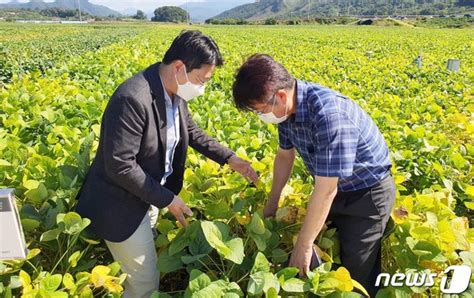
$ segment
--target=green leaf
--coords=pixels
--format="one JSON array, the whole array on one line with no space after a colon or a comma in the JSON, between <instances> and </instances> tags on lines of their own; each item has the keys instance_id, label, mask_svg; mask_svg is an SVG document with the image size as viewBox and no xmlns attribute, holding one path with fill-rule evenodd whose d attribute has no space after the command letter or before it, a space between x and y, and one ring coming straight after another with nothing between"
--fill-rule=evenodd
<instances>
[{"instance_id":1,"label":"green leaf","mask_svg":"<svg viewBox=\"0 0 474 298\"><path fill-rule=\"evenodd\" d=\"M215 282L213 282L205 288L193 293L192 296L194 298L221 298L223 295L223 290L220 284Z\"/></svg>"},{"instance_id":2,"label":"green leaf","mask_svg":"<svg viewBox=\"0 0 474 298\"><path fill-rule=\"evenodd\" d=\"M33 249L31 249L28 253L26 257L27 260L29 260L35 257L41 253L41 250L37 248Z\"/></svg>"},{"instance_id":3,"label":"green leaf","mask_svg":"<svg viewBox=\"0 0 474 298\"><path fill-rule=\"evenodd\" d=\"M269 293L267 292L271 289L275 289L278 293L280 289L280 284L277 277L273 274L269 272L265 272L264 275L264 285L263 289L264 293Z\"/></svg>"},{"instance_id":4,"label":"green leaf","mask_svg":"<svg viewBox=\"0 0 474 298\"><path fill-rule=\"evenodd\" d=\"M121 267L119 262L114 262L108 265L108 266L110 269L109 275L112 276L117 276L119 272Z\"/></svg>"},{"instance_id":5,"label":"green leaf","mask_svg":"<svg viewBox=\"0 0 474 298\"><path fill-rule=\"evenodd\" d=\"M207 275L199 270L195 269L194 268L191 272L190 277L189 288L191 292L196 292L200 290L205 288L211 284L211 280L208 275Z\"/></svg>"},{"instance_id":6,"label":"green leaf","mask_svg":"<svg viewBox=\"0 0 474 298\"><path fill-rule=\"evenodd\" d=\"M258 250L261 251L265 251L267 247L266 239L261 235L253 234L255 233L250 233L250 236L254 241L256 245Z\"/></svg>"},{"instance_id":7,"label":"green leaf","mask_svg":"<svg viewBox=\"0 0 474 298\"><path fill-rule=\"evenodd\" d=\"M221 256L237 264L241 264L243 260L244 256L243 246L243 242L241 238L236 238L228 240L229 227L223 223L217 222L204 221L200 223L206 239L210 246L214 248Z\"/></svg>"},{"instance_id":8,"label":"green leaf","mask_svg":"<svg viewBox=\"0 0 474 298\"><path fill-rule=\"evenodd\" d=\"M259 272L251 275L248 283L247 290L248 294L255 296L260 295L263 293L264 283L265 285L265 279L264 272Z\"/></svg>"},{"instance_id":9,"label":"green leaf","mask_svg":"<svg viewBox=\"0 0 474 298\"><path fill-rule=\"evenodd\" d=\"M94 297L91 288L86 286L87 287L85 287L81 290L80 295L79 297L82 298L92 298Z\"/></svg>"},{"instance_id":10,"label":"green leaf","mask_svg":"<svg viewBox=\"0 0 474 298\"><path fill-rule=\"evenodd\" d=\"M57 229L50 230L43 233L40 238L40 241L45 242L53 240L58 239L59 235L60 235L61 231L59 228L55 228Z\"/></svg>"},{"instance_id":11,"label":"green leaf","mask_svg":"<svg viewBox=\"0 0 474 298\"><path fill-rule=\"evenodd\" d=\"M189 244L188 248L190 253L194 255L200 255L204 254L205 255L209 254L212 250L213 249L209 244L206 239L202 230L201 226L199 226L196 232L193 236Z\"/></svg>"},{"instance_id":12,"label":"green leaf","mask_svg":"<svg viewBox=\"0 0 474 298\"><path fill-rule=\"evenodd\" d=\"M285 292L294 293L304 293L307 288L305 282L297 278L291 278L288 280L286 280L282 286L282 287Z\"/></svg>"},{"instance_id":13,"label":"green leaf","mask_svg":"<svg viewBox=\"0 0 474 298\"><path fill-rule=\"evenodd\" d=\"M75 212L69 212L63 217L62 221L64 224L65 229L65 233L73 235L79 233L88 226L88 219L83 220L79 214Z\"/></svg>"},{"instance_id":14,"label":"green leaf","mask_svg":"<svg viewBox=\"0 0 474 298\"><path fill-rule=\"evenodd\" d=\"M230 253L224 256L227 259L237 264L241 264L245 255L244 252L243 240L240 238L236 238L226 242L226 245L230 248Z\"/></svg>"},{"instance_id":15,"label":"green leaf","mask_svg":"<svg viewBox=\"0 0 474 298\"><path fill-rule=\"evenodd\" d=\"M181 254L176 254L172 256L170 256L168 250L165 250L159 255L157 263L157 268L163 273L168 273L179 270L179 269L183 268L183 264L181 260Z\"/></svg>"},{"instance_id":16,"label":"green leaf","mask_svg":"<svg viewBox=\"0 0 474 298\"><path fill-rule=\"evenodd\" d=\"M254 214L250 223L250 230L254 233L258 235L262 235L264 234L266 230L263 219L262 219L258 213L254 213Z\"/></svg>"},{"instance_id":17,"label":"green leaf","mask_svg":"<svg viewBox=\"0 0 474 298\"><path fill-rule=\"evenodd\" d=\"M285 262L287 259L288 261L288 253L285 251L279 248L272 250L271 257L272 262L277 264Z\"/></svg>"},{"instance_id":18,"label":"green leaf","mask_svg":"<svg viewBox=\"0 0 474 298\"><path fill-rule=\"evenodd\" d=\"M316 294L324 296L337 290L337 288L339 284L339 280L335 278L331 277L327 277L329 278L326 278L319 283L318 293Z\"/></svg>"},{"instance_id":19,"label":"green leaf","mask_svg":"<svg viewBox=\"0 0 474 298\"><path fill-rule=\"evenodd\" d=\"M272 288L279 292L280 286L278 279L273 273L260 271L253 274L251 274L247 290L249 294L254 295L261 295L262 293L266 293Z\"/></svg>"},{"instance_id":20,"label":"green leaf","mask_svg":"<svg viewBox=\"0 0 474 298\"><path fill-rule=\"evenodd\" d=\"M80 251L77 251L73 253L68 259L68 261L72 268L75 268L77 265L78 260L80 259L81 253Z\"/></svg>"},{"instance_id":21,"label":"green leaf","mask_svg":"<svg viewBox=\"0 0 474 298\"><path fill-rule=\"evenodd\" d=\"M62 280L62 278L61 274L56 274L54 275L48 275L44 278L41 280L40 284L41 288L49 292L53 292L57 290L61 284Z\"/></svg>"},{"instance_id":22,"label":"green leaf","mask_svg":"<svg viewBox=\"0 0 474 298\"><path fill-rule=\"evenodd\" d=\"M3 159L0 159L0 167L9 167L13 165L9 162Z\"/></svg>"},{"instance_id":23,"label":"green leaf","mask_svg":"<svg viewBox=\"0 0 474 298\"><path fill-rule=\"evenodd\" d=\"M208 221L201 222L201 226L207 241L210 245L212 247L218 251L222 255L227 255L230 253L230 249L226 246L224 238L227 233L229 232L229 228L223 224L218 222L216 223Z\"/></svg>"},{"instance_id":24,"label":"green leaf","mask_svg":"<svg viewBox=\"0 0 474 298\"><path fill-rule=\"evenodd\" d=\"M173 222L167 219L159 219L157 224L157 228L160 233L163 234L167 234L167 233L175 228L175 226Z\"/></svg>"},{"instance_id":25,"label":"green leaf","mask_svg":"<svg viewBox=\"0 0 474 298\"><path fill-rule=\"evenodd\" d=\"M244 295L241 289L238 284L234 282L230 282L222 280L218 280L214 282L213 283L219 286L222 290L225 298L234 298L243 297Z\"/></svg>"},{"instance_id":26,"label":"green leaf","mask_svg":"<svg viewBox=\"0 0 474 298\"><path fill-rule=\"evenodd\" d=\"M39 187L40 183L39 181L33 180L28 180L23 183L23 188L24 186L27 190L31 190L36 189Z\"/></svg>"},{"instance_id":27,"label":"green leaf","mask_svg":"<svg viewBox=\"0 0 474 298\"><path fill-rule=\"evenodd\" d=\"M189 245L190 239L188 235L185 235L187 234L182 232L176 236L171 243L169 247L169 252L170 256L174 255L180 252L186 247Z\"/></svg>"},{"instance_id":28,"label":"green leaf","mask_svg":"<svg viewBox=\"0 0 474 298\"><path fill-rule=\"evenodd\" d=\"M35 188L31 188L25 192L25 196L33 203L37 205L38 205L44 202L48 197L49 196L48 191L44 184L37 181L34 181L30 180L24 183L25 188L26 187L32 187L33 185L37 185L37 187Z\"/></svg>"},{"instance_id":29,"label":"green leaf","mask_svg":"<svg viewBox=\"0 0 474 298\"><path fill-rule=\"evenodd\" d=\"M268 298L278 298L278 293L276 289L274 288L269 288L267 292L265 297Z\"/></svg>"},{"instance_id":30,"label":"green leaf","mask_svg":"<svg viewBox=\"0 0 474 298\"><path fill-rule=\"evenodd\" d=\"M181 261L185 264L187 265L193 263L206 256L208 254L202 254L193 256L186 255L181 257Z\"/></svg>"},{"instance_id":31,"label":"green leaf","mask_svg":"<svg viewBox=\"0 0 474 298\"><path fill-rule=\"evenodd\" d=\"M451 160L456 168L460 170L465 166L467 162L460 153L455 153L451 155Z\"/></svg>"},{"instance_id":32,"label":"green leaf","mask_svg":"<svg viewBox=\"0 0 474 298\"><path fill-rule=\"evenodd\" d=\"M22 220L21 218L21 223L24 230L24 231L29 232L33 231L34 230L40 226L40 221L32 219L24 218Z\"/></svg>"},{"instance_id":33,"label":"green leaf","mask_svg":"<svg viewBox=\"0 0 474 298\"><path fill-rule=\"evenodd\" d=\"M314 272L311 278L311 287L312 285L311 291L312 293L317 294L318 289L319 287L320 277L320 273L316 271L317 272Z\"/></svg>"},{"instance_id":34,"label":"green leaf","mask_svg":"<svg viewBox=\"0 0 474 298\"><path fill-rule=\"evenodd\" d=\"M283 280L288 280L294 277L299 273L299 269L294 267L288 267L281 269L277 274L277 276L278 278L283 277Z\"/></svg>"},{"instance_id":35,"label":"green leaf","mask_svg":"<svg viewBox=\"0 0 474 298\"><path fill-rule=\"evenodd\" d=\"M75 284L74 279L72 275L68 273L67 272L64 276L62 281L65 288L69 290L71 290L75 288Z\"/></svg>"},{"instance_id":36,"label":"green leaf","mask_svg":"<svg viewBox=\"0 0 474 298\"><path fill-rule=\"evenodd\" d=\"M224 219L228 218L232 216L232 211L230 210L228 202L224 201L222 201L206 205L206 216L213 219Z\"/></svg>"},{"instance_id":37,"label":"green leaf","mask_svg":"<svg viewBox=\"0 0 474 298\"><path fill-rule=\"evenodd\" d=\"M251 274L253 274L257 272L270 272L270 265L264 254L260 252L258 252L256 256L254 264L251 271Z\"/></svg>"},{"instance_id":38,"label":"green leaf","mask_svg":"<svg viewBox=\"0 0 474 298\"><path fill-rule=\"evenodd\" d=\"M327 250L333 247L334 243L333 241L328 238L324 237L323 237L320 242L319 245L322 248Z\"/></svg>"}]
</instances>

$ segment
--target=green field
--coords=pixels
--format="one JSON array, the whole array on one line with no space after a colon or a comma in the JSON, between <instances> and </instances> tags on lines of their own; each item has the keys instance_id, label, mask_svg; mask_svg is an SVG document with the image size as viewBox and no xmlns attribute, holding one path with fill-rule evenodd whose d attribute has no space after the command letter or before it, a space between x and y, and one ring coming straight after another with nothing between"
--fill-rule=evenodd
<instances>
[{"instance_id":1,"label":"green field","mask_svg":"<svg viewBox=\"0 0 474 298\"><path fill-rule=\"evenodd\" d=\"M390 149L398 192L392 217L395 223L392 234L384 241L384 272L442 272L448 265L465 264L474 268L474 58L474 31L470 29L434 29L395 27L317 26L191 26L210 35L217 41L226 62L214 75L204 95L190 103L190 110L199 126L251 162L263 181L254 188L226 166L222 168L191 150L188 155L185 183L181 196L196 212L188 230L180 229L170 215L162 211L157 228L160 233L155 245L159 254L158 267L162 273L160 298L165 295L200 297L204 295L234 297L251 295L272 297L293 295L304 297L311 292L320 296L343 297L358 297L357 289L345 270L331 271L331 264L340 262L337 230L326 230L316 241L326 262L307 279L297 279L293 270L280 268L291 250L314 181L298 157L278 218L264 221L259 214L271 185L271 170L278 143L276 126L264 124L253 115L238 112L232 103L231 90L235 70L250 55L257 52L269 54L282 63L295 77L328 86L350 97L370 114L384 135ZM183 26L134 24L77 26L0 24L0 187L15 188L30 254L27 261L0 262L0 297L95 297L105 295L119 296L123 278L103 243L86 233L87 220L74 213L75 197L97 147L102 113L110 96L118 85L138 71L159 60ZM440 295L438 278L432 288L389 287L380 292L381 297L434 297ZM461 59L460 72L445 70L448 58ZM412 62L421 52L424 66L418 69ZM474 282L472 278L470 292L474 292Z\"/></svg>"}]
</instances>

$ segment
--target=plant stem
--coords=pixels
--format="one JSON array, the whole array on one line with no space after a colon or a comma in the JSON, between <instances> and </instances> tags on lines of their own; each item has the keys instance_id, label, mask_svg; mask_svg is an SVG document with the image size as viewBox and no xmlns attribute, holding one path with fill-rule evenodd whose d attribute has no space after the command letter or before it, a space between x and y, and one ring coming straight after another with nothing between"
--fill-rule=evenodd
<instances>
[{"instance_id":1,"label":"plant stem","mask_svg":"<svg viewBox=\"0 0 474 298\"><path fill-rule=\"evenodd\" d=\"M35 265L33 264L28 260L26 260L26 263L30 265L34 270L36 273L39 273L39 271Z\"/></svg>"},{"instance_id":2,"label":"plant stem","mask_svg":"<svg viewBox=\"0 0 474 298\"><path fill-rule=\"evenodd\" d=\"M211 261L217 269L221 274L225 275L223 271L215 261L208 255L207 256Z\"/></svg>"},{"instance_id":3,"label":"plant stem","mask_svg":"<svg viewBox=\"0 0 474 298\"><path fill-rule=\"evenodd\" d=\"M72 247L73 246L68 247L67 249L55 265L51 271L53 273L58 266L62 260L66 255L68 252Z\"/></svg>"},{"instance_id":4,"label":"plant stem","mask_svg":"<svg viewBox=\"0 0 474 298\"><path fill-rule=\"evenodd\" d=\"M303 223L294 223L296 224L292 224L281 228L276 231L280 231L288 229L294 227L299 226Z\"/></svg>"},{"instance_id":5,"label":"plant stem","mask_svg":"<svg viewBox=\"0 0 474 298\"><path fill-rule=\"evenodd\" d=\"M214 278L218 279L218 278L214 273L214 271L209 268L203 261L199 260L198 260L208 271L208 273L212 273L214 277Z\"/></svg>"},{"instance_id":6,"label":"plant stem","mask_svg":"<svg viewBox=\"0 0 474 298\"><path fill-rule=\"evenodd\" d=\"M236 282L238 284L243 280L249 275L249 273L248 271L245 275Z\"/></svg>"}]
</instances>

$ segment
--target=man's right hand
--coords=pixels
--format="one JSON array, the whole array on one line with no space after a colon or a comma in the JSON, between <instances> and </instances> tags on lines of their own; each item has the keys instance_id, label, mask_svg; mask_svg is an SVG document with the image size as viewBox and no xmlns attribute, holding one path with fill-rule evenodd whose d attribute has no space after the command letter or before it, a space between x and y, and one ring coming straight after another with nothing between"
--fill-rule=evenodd
<instances>
[{"instance_id":1,"label":"man's right hand","mask_svg":"<svg viewBox=\"0 0 474 298\"><path fill-rule=\"evenodd\" d=\"M279 199L280 198L274 198L270 197L267 202L264 208L263 213L264 217L266 218L275 216L278 209Z\"/></svg>"},{"instance_id":2,"label":"man's right hand","mask_svg":"<svg viewBox=\"0 0 474 298\"><path fill-rule=\"evenodd\" d=\"M169 212L180 222L183 227L186 227L188 224L186 220L184 215L192 216L193 214L192 210L184 203L182 199L177 196L176 195L171 204L167 206Z\"/></svg>"},{"instance_id":3,"label":"man's right hand","mask_svg":"<svg viewBox=\"0 0 474 298\"><path fill-rule=\"evenodd\" d=\"M264 217L272 217L276 215L281 194L284 187L288 181L292 170L295 158L295 149L293 148L285 150L280 147L277 152L274 163L273 172L273 177L272 188L269 195L268 201L264 209Z\"/></svg>"}]
</instances>

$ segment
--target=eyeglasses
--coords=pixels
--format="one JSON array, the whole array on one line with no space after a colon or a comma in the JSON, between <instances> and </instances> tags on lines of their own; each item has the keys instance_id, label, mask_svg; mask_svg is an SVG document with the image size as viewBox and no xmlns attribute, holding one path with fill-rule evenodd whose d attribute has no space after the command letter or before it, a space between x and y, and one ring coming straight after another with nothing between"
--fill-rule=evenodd
<instances>
[{"instance_id":1,"label":"eyeglasses","mask_svg":"<svg viewBox=\"0 0 474 298\"><path fill-rule=\"evenodd\" d=\"M203 86L210 80L210 78L206 80L202 80L197 74L195 75L194 76L202 87Z\"/></svg>"},{"instance_id":2,"label":"eyeglasses","mask_svg":"<svg viewBox=\"0 0 474 298\"><path fill-rule=\"evenodd\" d=\"M210 79L210 78L206 80L202 80L197 74L193 74L194 78L199 82L199 85L204 86L205 86L205 85ZM184 68L185 70L185 74L188 80L189 80L189 77L187 72L186 71L186 67Z\"/></svg>"},{"instance_id":3,"label":"eyeglasses","mask_svg":"<svg viewBox=\"0 0 474 298\"><path fill-rule=\"evenodd\" d=\"M197 76L196 75L197 80L198 80L200 85L204 86L208 81L209 80L204 81L202 80Z\"/></svg>"},{"instance_id":4,"label":"eyeglasses","mask_svg":"<svg viewBox=\"0 0 474 298\"><path fill-rule=\"evenodd\" d=\"M272 101L272 107L271 111L272 113L276 100L276 92L270 99L266 101L267 103L268 104ZM264 111L258 111L251 109L250 110L258 116L264 114L266 114L266 112ZM265 110L268 108L268 105L265 108Z\"/></svg>"}]
</instances>

